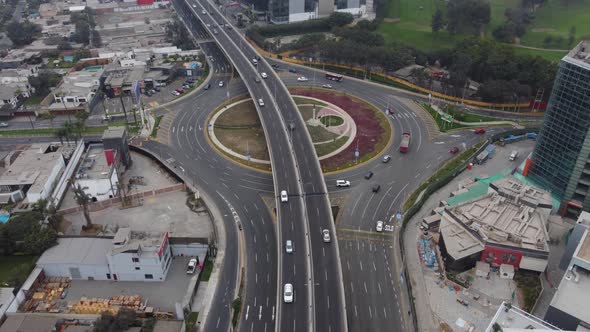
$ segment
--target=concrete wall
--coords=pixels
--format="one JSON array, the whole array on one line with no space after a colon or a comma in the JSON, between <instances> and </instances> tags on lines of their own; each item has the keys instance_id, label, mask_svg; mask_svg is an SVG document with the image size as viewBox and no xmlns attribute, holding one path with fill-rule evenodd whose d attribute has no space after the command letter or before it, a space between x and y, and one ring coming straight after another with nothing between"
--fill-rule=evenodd
<instances>
[{"instance_id":1,"label":"concrete wall","mask_svg":"<svg viewBox=\"0 0 590 332\"><path fill-rule=\"evenodd\" d=\"M533 271L542 272L546 269L548 264L548 260L529 257L527 256L523 256L520 263L519 268Z\"/></svg>"},{"instance_id":2,"label":"concrete wall","mask_svg":"<svg viewBox=\"0 0 590 332\"><path fill-rule=\"evenodd\" d=\"M175 244L171 245L172 256L197 256L198 254L202 254L208 250L208 244L192 243L190 244Z\"/></svg>"},{"instance_id":3,"label":"concrete wall","mask_svg":"<svg viewBox=\"0 0 590 332\"><path fill-rule=\"evenodd\" d=\"M46 276L51 277L68 277L73 279L84 280L92 279L97 280L110 280L107 278L107 274L110 273L107 265L103 265L65 264L57 264L53 263L44 265L37 265L42 268ZM70 268L77 268L80 273L80 278L75 278L72 276Z\"/></svg>"}]
</instances>

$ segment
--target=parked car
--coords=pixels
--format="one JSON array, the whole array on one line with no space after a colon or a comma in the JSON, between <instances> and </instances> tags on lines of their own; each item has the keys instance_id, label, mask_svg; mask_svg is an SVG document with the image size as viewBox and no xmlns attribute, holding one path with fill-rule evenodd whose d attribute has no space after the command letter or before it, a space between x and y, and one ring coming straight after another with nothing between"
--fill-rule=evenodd
<instances>
[{"instance_id":1,"label":"parked car","mask_svg":"<svg viewBox=\"0 0 590 332\"><path fill-rule=\"evenodd\" d=\"M384 157L383 155L382 161L383 163L387 163L391 160L391 156L389 155L385 155Z\"/></svg>"},{"instance_id":2,"label":"parked car","mask_svg":"<svg viewBox=\"0 0 590 332\"><path fill-rule=\"evenodd\" d=\"M208 90L211 86L211 84L207 84L204 88L204 90Z\"/></svg>"},{"instance_id":3,"label":"parked car","mask_svg":"<svg viewBox=\"0 0 590 332\"><path fill-rule=\"evenodd\" d=\"M329 243L331 241L330 234L329 230L328 229L324 229L322 232L322 236L324 244L325 243Z\"/></svg>"},{"instance_id":4,"label":"parked car","mask_svg":"<svg viewBox=\"0 0 590 332\"><path fill-rule=\"evenodd\" d=\"M473 132L476 134L485 134L486 131L485 128L478 128Z\"/></svg>"},{"instance_id":5,"label":"parked car","mask_svg":"<svg viewBox=\"0 0 590 332\"><path fill-rule=\"evenodd\" d=\"M172 93L174 96L178 96L181 94L179 92L175 91L171 91L171 95Z\"/></svg>"},{"instance_id":6,"label":"parked car","mask_svg":"<svg viewBox=\"0 0 590 332\"><path fill-rule=\"evenodd\" d=\"M454 147L450 149L449 152L449 153L454 154L456 154L459 150L459 148L458 147Z\"/></svg>"},{"instance_id":7,"label":"parked car","mask_svg":"<svg viewBox=\"0 0 590 332\"><path fill-rule=\"evenodd\" d=\"M156 92L160 92L161 91L160 87L156 86L155 85L154 89Z\"/></svg>"},{"instance_id":8,"label":"parked car","mask_svg":"<svg viewBox=\"0 0 590 332\"><path fill-rule=\"evenodd\" d=\"M383 230L383 221L377 221L376 226L376 231L378 232L382 232Z\"/></svg>"},{"instance_id":9,"label":"parked car","mask_svg":"<svg viewBox=\"0 0 590 332\"><path fill-rule=\"evenodd\" d=\"M186 90L190 89L190 86L187 84L185 84L181 87Z\"/></svg>"},{"instance_id":10,"label":"parked car","mask_svg":"<svg viewBox=\"0 0 590 332\"><path fill-rule=\"evenodd\" d=\"M174 90L180 94L184 93L185 91L183 89L179 88Z\"/></svg>"},{"instance_id":11,"label":"parked car","mask_svg":"<svg viewBox=\"0 0 590 332\"><path fill-rule=\"evenodd\" d=\"M372 188L372 192L374 193L378 193L380 189L380 185L378 184L374 184Z\"/></svg>"},{"instance_id":12,"label":"parked car","mask_svg":"<svg viewBox=\"0 0 590 332\"><path fill-rule=\"evenodd\" d=\"M147 91L145 91L144 94L149 97L153 95L152 94L149 90Z\"/></svg>"},{"instance_id":13,"label":"parked car","mask_svg":"<svg viewBox=\"0 0 590 332\"><path fill-rule=\"evenodd\" d=\"M365 179L369 179L373 176L373 172L371 171L370 171L365 175Z\"/></svg>"},{"instance_id":14,"label":"parked car","mask_svg":"<svg viewBox=\"0 0 590 332\"><path fill-rule=\"evenodd\" d=\"M150 92L153 96L154 93L155 95L157 91L155 89L151 89Z\"/></svg>"},{"instance_id":15,"label":"parked car","mask_svg":"<svg viewBox=\"0 0 590 332\"><path fill-rule=\"evenodd\" d=\"M197 265L197 260L195 258L191 258L193 259L190 259L187 268L187 274L193 274L195 272Z\"/></svg>"},{"instance_id":16,"label":"parked car","mask_svg":"<svg viewBox=\"0 0 590 332\"><path fill-rule=\"evenodd\" d=\"M308 80L309 79L303 76L300 77L299 77L296 79L300 82L307 82Z\"/></svg>"}]
</instances>

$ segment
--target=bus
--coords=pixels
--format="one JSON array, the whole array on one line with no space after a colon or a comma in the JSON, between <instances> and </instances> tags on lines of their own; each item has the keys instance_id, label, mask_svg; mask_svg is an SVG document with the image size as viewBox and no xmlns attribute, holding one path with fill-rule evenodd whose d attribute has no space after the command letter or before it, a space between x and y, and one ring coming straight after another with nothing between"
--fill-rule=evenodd
<instances>
[{"instance_id":1,"label":"bus","mask_svg":"<svg viewBox=\"0 0 590 332\"><path fill-rule=\"evenodd\" d=\"M340 82L343 80L343 76L338 74L327 72L326 72L325 76L328 80Z\"/></svg>"}]
</instances>

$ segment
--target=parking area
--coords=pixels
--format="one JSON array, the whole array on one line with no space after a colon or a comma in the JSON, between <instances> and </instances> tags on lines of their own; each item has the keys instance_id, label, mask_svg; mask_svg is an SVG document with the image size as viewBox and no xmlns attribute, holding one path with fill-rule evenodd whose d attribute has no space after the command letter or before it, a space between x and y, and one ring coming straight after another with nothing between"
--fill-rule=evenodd
<instances>
[{"instance_id":1,"label":"parking area","mask_svg":"<svg viewBox=\"0 0 590 332\"><path fill-rule=\"evenodd\" d=\"M175 303L181 303L186 293L189 282L194 275L187 275L186 268L190 257L173 257L173 261L171 264L166 280L162 282L133 282L111 281L97 281L75 280L71 282L70 287L64 300L69 301L75 301L79 300L83 297L90 298L108 298L121 295L127 296L136 295L141 296L143 302L147 301L147 306L153 307L162 311L171 312L175 312ZM203 262L204 256L199 258Z\"/></svg>"}]
</instances>

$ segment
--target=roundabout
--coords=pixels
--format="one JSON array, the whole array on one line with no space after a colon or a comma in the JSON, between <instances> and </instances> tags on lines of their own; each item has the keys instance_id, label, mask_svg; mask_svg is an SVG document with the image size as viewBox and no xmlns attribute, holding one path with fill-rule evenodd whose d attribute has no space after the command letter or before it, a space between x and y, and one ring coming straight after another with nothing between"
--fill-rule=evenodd
<instances>
[{"instance_id":1,"label":"roundabout","mask_svg":"<svg viewBox=\"0 0 590 332\"><path fill-rule=\"evenodd\" d=\"M386 147L392 136L392 129L384 115L371 105L363 100L332 91L300 89L291 92L309 133L324 172L343 170L368 160L377 155ZM235 161L261 170L270 171L269 156L263 129L252 99L244 97L228 105L223 106L214 111L208 120L208 128L207 132L210 142L219 152ZM301 129L295 127L293 119L285 119L290 132Z\"/></svg>"}]
</instances>

